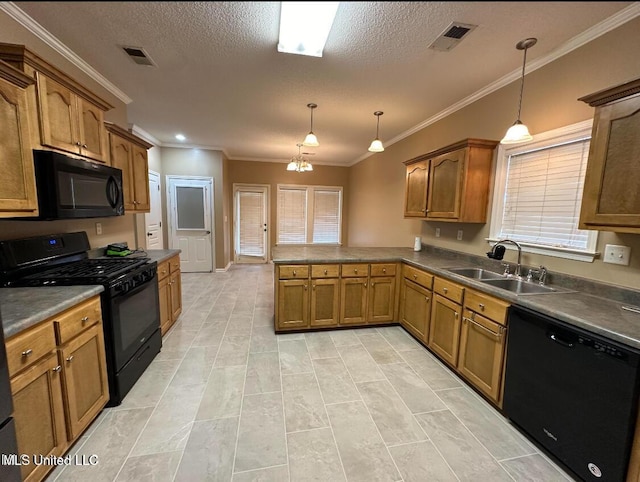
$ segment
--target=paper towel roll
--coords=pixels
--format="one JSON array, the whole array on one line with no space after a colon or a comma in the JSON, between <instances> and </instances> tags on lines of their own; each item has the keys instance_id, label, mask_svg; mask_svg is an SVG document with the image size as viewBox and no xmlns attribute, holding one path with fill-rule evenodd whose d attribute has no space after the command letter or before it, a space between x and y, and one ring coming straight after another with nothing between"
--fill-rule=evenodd
<instances>
[{"instance_id":1,"label":"paper towel roll","mask_svg":"<svg viewBox=\"0 0 640 482\"><path fill-rule=\"evenodd\" d=\"M421 251L421 238L420 236L416 236L415 238L414 247L414 251Z\"/></svg>"}]
</instances>

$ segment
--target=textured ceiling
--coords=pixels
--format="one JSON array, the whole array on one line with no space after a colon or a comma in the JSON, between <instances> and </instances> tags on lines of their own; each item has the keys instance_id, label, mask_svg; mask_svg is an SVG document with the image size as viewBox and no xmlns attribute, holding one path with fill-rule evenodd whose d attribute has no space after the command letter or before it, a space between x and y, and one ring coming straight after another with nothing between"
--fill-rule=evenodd
<instances>
[{"instance_id":1,"label":"textured ceiling","mask_svg":"<svg viewBox=\"0 0 640 482\"><path fill-rule=\"evenodd\" d=\"M179 132L187 136L187 144L222 149L232 159L247 159L284 161L297 153L297 145L309 130L310 113L306 105L312 101L319 106L314 112L314 129L321 146L303 150L315 152L313 163L349 166L369 155L367 148L375 134L376 120L373 111L385 111L380 120L380 139L387 144L405 135L438 113L508 76L517 80L522 63L522 53L514 45L523 38L538 37L538 44L527 53L527 66L555 52L577 37L635 2L341 2L322 58L277 53L280 3L276 2L18 2L14 4L129 97L128 120L166 145L177 144L174 135ZM440 52L427 48L454 21L477 25L451 52ZM121 46L143 47L158 67L138 66L122 51Z\"/></svg>"}]
</instances>

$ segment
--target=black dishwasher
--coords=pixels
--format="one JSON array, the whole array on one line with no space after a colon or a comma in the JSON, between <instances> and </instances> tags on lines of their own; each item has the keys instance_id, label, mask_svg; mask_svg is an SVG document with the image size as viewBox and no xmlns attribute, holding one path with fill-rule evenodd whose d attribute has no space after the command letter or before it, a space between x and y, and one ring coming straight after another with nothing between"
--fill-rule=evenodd
<instances>
[{"instance_id":1,"label":"black dishwasher","mask_svg":"<svg viewBox=\"0 0 640 482\"><path fill-rule=\"evenodd\" d=\"M638 369L640 362L640 352L552 318L525 308L513 306L510 312L503 409L508 418L561 463L585 481L625 481L638 405Z\"/></svg>"}]
</instances>

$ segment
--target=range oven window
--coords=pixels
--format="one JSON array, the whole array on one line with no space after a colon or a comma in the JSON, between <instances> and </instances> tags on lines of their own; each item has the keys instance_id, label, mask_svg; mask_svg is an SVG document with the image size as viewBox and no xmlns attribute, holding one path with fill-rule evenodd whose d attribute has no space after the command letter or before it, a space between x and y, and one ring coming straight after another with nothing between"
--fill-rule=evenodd
<instances>
[{"instance_id":1,"label":"range oven window","mask_svg":"<svg viewBox=\"0 0 640 482\"><path fill-rule=\"evenodd\" d=\"M150 280L125 294L112 297L112 315L114 351L116 366L118 372L160 325L157 276L155 276Z\"/></svg>"}]
</instances>

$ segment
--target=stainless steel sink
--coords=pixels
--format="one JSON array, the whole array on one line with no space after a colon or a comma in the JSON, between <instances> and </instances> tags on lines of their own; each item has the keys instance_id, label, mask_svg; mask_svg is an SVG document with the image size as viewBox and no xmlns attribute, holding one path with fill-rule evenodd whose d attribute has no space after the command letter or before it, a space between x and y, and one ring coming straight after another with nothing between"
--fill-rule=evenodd
<instances>
[{"instance_id":1,"label":"stainless steel sink","mask_svg":"<svg viewBox=\"0 0 640 482\"><path fill-rule=\"evenodd\" d=\"M485 270L481 268L451 268L446 271L456 274L469 278L480 280L500 279L504 279L503 275L490 271Z\"/></svg>"},{"instance_id":2,"label":"stainless steel sink","mask_svg":"<svg viewBox=\"0 0 640 482\"><path fill-rule=\"evenodd\" d=\"M569 290L561 289L544 285L537 284L517 279L504 279L484 279L479 281L491 286L509 291L518 295L529 294L562 293L570 292Z\"/></svg>"}]
</instances>

